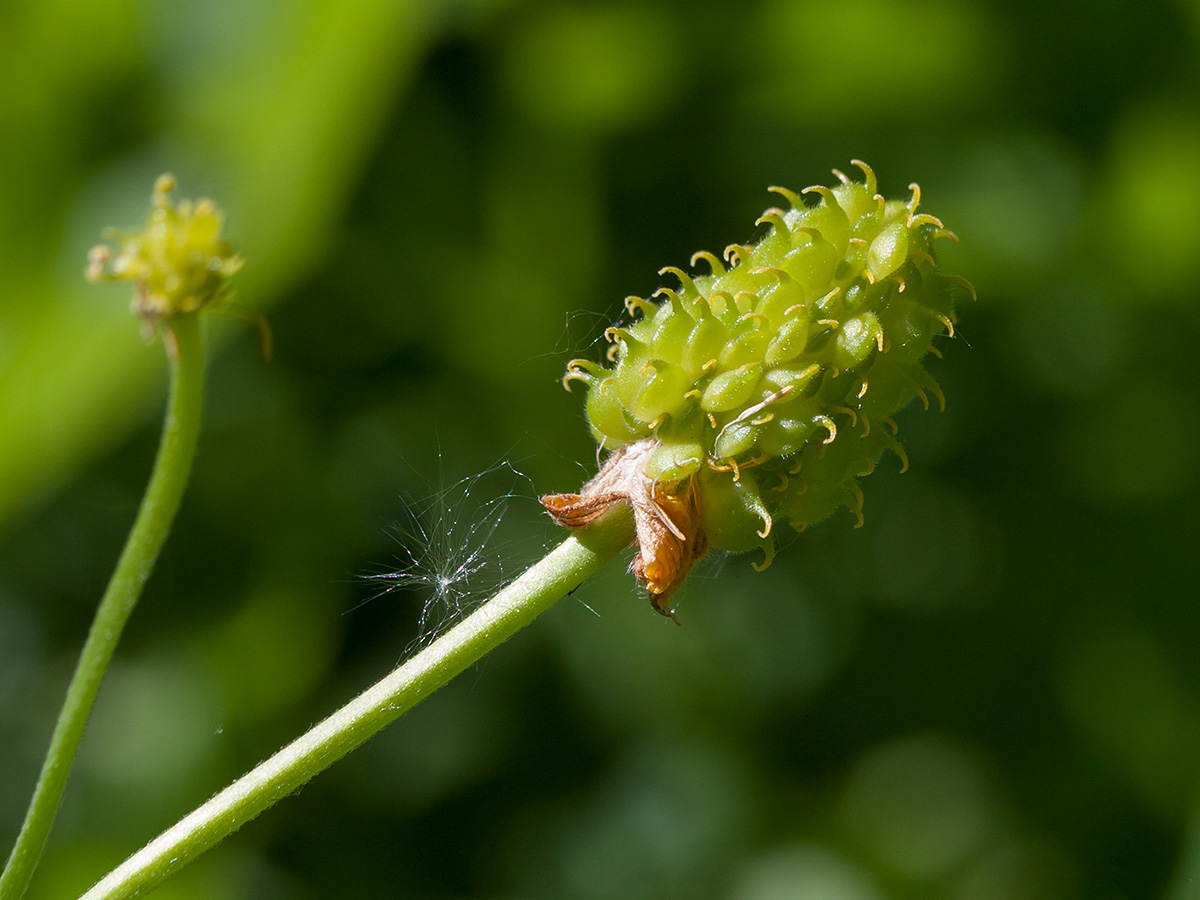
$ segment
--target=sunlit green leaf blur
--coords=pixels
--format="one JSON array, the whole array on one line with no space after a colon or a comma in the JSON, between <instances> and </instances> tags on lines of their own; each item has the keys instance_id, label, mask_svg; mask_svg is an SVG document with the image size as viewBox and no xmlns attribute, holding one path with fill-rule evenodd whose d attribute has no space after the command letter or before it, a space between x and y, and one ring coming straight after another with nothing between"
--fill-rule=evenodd
<instances>
[{"instance_id":1,"label":"sunlit green leaf blur","mask_svg":"<svg viewBox=\"0 0 1200 900\"><path fill-rule=\"evenodd\" d=\"M941 260L979 290L931 368L949 400L945 414L910 408L897 418L912 468L888 457L864 483L866 526L844 511L789 541L762 575L742 557L710 558L676 597L682 628L657 615L617 564L466 675L156 892L165 900L352 897L504 900L1192 900L1200 896L1200 374L1200 3L924 0L591 0L215 0L15 0L0 10L0 859L16 834L76 655L144 488L160 426L166 376L161 347L143 342L126 287L85 283L86 254L106 225L137 226L159 173L174 172L181 196L216 198L245 261L231 303L270 318L276 356L263 363L252 325L213 313L208 407L195 472L174 531L108 675L30 898L70 898L163 828L384 673L444 622L560 538L535 496L578 488L597 464L581 401L559 384L568 358L599 355L625 295L653 293L661 267L753 238L772 183L798 190L866 159L891 197L920 182L923 206L962 238ZM402 583L361 577L403 570Z\"/></svg>"}]
</instances>

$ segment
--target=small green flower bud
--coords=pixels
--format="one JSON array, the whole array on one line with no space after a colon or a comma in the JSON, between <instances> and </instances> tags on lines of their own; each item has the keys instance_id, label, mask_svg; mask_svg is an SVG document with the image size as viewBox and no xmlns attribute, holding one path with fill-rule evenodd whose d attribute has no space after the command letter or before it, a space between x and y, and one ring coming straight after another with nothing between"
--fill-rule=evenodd
<instances>
[{"instance_id":1,"label":"small green flower bud","mask_svg":"<svg viewBox=\"0 0 1200 900\"><path fill-rule=\"evenodd\" d=\"M144 228L135 232L107 231L105 236L119 244L116 254L106 245L96 246L89 254L88 279L94 281L132 280L136 286L132 310L149 324L178 315L194 313L222 300L227 294L227 279L241 268L243 260L221 236L224 216L210 199L182 200L176 205L169 196L176 184L174 176L162 175L157 179L152 196L152 208Z\"/></svg>"},{"instance_id":2,"label":"small green flower bud","mask_svg":"<svg viewBox=\"0 0 1200 900\"><path fill-rule=\"evenodd\" d=\"M914 183L909 201L887 201L877 192L874 172L857 160L865 181L856 183L835 170L839 185L808 187L800 193L773 187L792 208L768 210L758 221L771 229L757 245L726 248L727 267L711 253L699 252L691 261L706 260L710 274L693 276L674 268L663 269L678 279L679 287L660 289L661 304L630 298L627 307L644 318L623 330L610 329L612 368L575 360L566 378L588 382L587 415L601 447L616 452L580 495L555 495L543 501L559 522L575 526L606 504L628 500L634 507L640 552L633 569L650 589L656 610L670 614L666 600L708 546L735 552L761 548L769 563L778 519L800 530L845 505L861 520L862 495L856 480L871 471L883 450L894 450L907 468L890 416L917 396L928 406L928 391L943 401L940 389L920 364L937 334L953 335L955 293L974 291L966 281L940 274L934 244L939 237L957 240L935 217L917 212L921 191Z\"/></svg>"}]
</instances>

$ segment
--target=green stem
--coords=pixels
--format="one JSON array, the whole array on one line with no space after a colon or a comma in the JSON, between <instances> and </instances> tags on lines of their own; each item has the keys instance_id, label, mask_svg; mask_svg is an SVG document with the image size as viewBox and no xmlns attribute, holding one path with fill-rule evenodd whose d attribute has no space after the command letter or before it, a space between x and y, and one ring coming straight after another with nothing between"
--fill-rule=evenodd
<instances>
[{"instance_id":1,"label":"green stem","mask_svg":"<svg viewBox=\"0 0 1200 900\"><path fill-rule=\"evenodd\" d=\"M380 681L169 828L92 887L80 900L115 900L140 896L354 749L519 630L584 581L632 541L632 529L628 512L616 512L571 536L468 617Z\"/></svg>"},{"instance_id":2,"label":"green stem","mask_svg":"<svg viewBox=\"0 0 1200 900\"><path fill-rule=\"evenodd\" d=\"M127 541L97 611L66 695L23 826L0 877L0 900L17 900L25 893L54 821L71 766L106 669L124 627L150 575L180 503L191 469L203 407L204 346L197 315L180 315L168 324L175 340L166 342L169 349L170 389L165 422L151 478Z\"/></svg>"}]
</instances>

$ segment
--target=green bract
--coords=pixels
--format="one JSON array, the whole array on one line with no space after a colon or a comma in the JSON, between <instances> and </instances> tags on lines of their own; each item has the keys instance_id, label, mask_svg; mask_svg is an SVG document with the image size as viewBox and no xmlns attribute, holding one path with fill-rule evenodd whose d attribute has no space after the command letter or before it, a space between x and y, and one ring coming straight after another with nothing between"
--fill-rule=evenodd
<instances>
[{"instance_id":1,"label":"green bract","mask_svg":"<svg viewBox=\"0 0 1200 900\"><path fill-rule=\"evenodd\" d=\"M694 255L692 265L704 259L710 274L694 275L669 267L679 286L657 290L658 303L631 296L626 303L634 322L609 329L608 366L585 360L571 361L564 382L587 382L587 417L596 439L606 451L650 441L643 469L658 495L679 496L694 491L700 529L708 545L733 552L762 547L770 560L777 519L801 529L845 505L861 518L862 496L856 480L871 471L884 449L903 455L890 416L918 395L928 407L927 390L944 403L939 387L921 365L935 335L953 332L955 296L973 290L966 281L940 273L933 244L938 238L956 239L937 218L917 211L921 191L914 183L910 200L887 200L877 192L874 172L856 160L866 179L856 183L835 170L840 184L807 188L799 194L771 187L788 201L790 209L768 209L758 221L771 229L757 245L727 247L723 261L706 251Z\"/></svg>"}]
</instances>

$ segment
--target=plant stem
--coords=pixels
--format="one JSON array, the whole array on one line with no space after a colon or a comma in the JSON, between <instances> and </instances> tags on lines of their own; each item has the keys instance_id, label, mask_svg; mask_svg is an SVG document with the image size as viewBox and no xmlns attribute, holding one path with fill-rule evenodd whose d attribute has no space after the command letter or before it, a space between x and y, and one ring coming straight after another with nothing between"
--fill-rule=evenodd
<instances>
[{"instance_id":1,"label":"plant stem","mask_svg":"<svg viewBox=\"0 0 1200 900\"><path fill-rule=\"evenodd\" d=\"M632 541L632 526L628 510L619 510L571 536L468 617L380 681L175 824L121 864L88 891L81 900L113 900L140 896L361 744L541 614L574 589Z\"/></svg>"},{"instance_id":2,"label":"plant stem","mask_svg":"<svg viewBox=\"0 0 1200 900\"><path fill-rule=\"evenodd\" d=\"M172 331L174 340L167 340L170 380L166 418L151 477L130 534L95 615L60 712L26 818L0 878L0 900L17 900L24 894L47 841L74 758L104 674L125 625L134 608L168 534L190 474L201 420L204 386L204 344L197 315L179 315L163 326Z\"/></svg>"}]
</instances>

